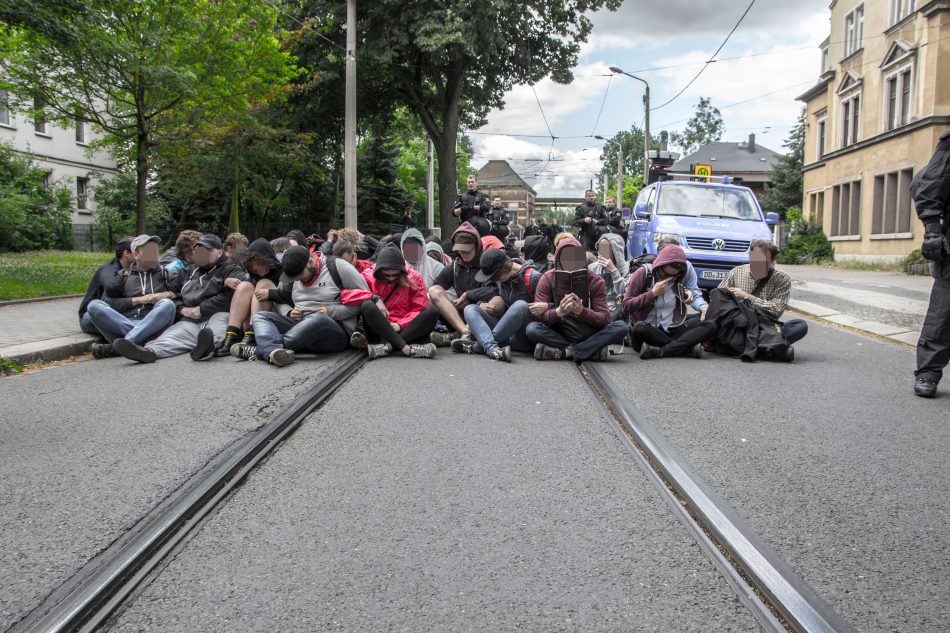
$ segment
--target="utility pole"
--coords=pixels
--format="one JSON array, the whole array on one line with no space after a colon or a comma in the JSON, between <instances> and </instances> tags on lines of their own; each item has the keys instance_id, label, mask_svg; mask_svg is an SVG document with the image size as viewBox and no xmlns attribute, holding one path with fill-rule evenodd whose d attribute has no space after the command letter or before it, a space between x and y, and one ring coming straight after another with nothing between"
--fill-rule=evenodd
<instances>
[{"instance_id":1,"label":"utility pole","mask_svg":"<svg viewBox=\"0 0 950 633\"><path fill-rule=\"evenodd\" d=\"M437 231L434 225L434 174L433 151L433 144L431 138L427 136L427 146L426 155L427 163L426 182L427 198L426 213L427 225L434 235L441 238L441 228Z\"/></svg>"},{"instance_id":2,"label":"utility pole","mask_svg":"<svg viewBox=\"0 0 950 633\"><path fill-rule=\"evenodd\" d=\"M345 77L345 130L344 165L344 223L347 228L357 228L356 163L356 22L356 0L347 0L347 35Z\"/></svg>"},{"instance_id":3,"label":"utility pole","mask_svg":"<svg viewBox=\"0 0 950 633\"><path fill-rule=\"evenodd\" d=\"M602 187L603 191L603 196L604 198L603 203L606 204L606 199L609 193L608 190L608 177L607 172L608 171L604 170L603 177L603 183Z\"/></svg>"},{"instance_id":4,"label":"utility pole","mask_svg":"<svg viewBox=\"0 0 950 633\"><path fill-rule=\"evenodd\" d=\"M645 124L644 131L644 158L643 185L646 186L649 181L650 159L649 160L650 144L650 91L649 84L645 82L645 93L643 98L644 108L644 120Z\"/></svg>"},{"instance_id":5,"label":"utility pole","mask_svg":"<svg viewBox=\"0 0 950 633\"><path fill-rule=\"evenodd\" d=\"M618 209L622 208L622 197L623 161L623 150L622 145L618 143L618 160L617 183L617 187L616 208Z\"/></svg>"}]
</instances>

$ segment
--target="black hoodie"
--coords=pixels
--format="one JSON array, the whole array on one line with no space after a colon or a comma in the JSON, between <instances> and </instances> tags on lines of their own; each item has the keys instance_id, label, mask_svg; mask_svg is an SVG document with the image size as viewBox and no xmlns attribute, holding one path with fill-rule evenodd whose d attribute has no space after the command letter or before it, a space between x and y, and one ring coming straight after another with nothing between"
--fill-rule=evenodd
<instances>
[{"instance_id":1,"label":"black hoodie","mask_svg":"<svg viewBox=\"0 0 950 633\"><path fill-rule=\"evenodd\" d=\"M436 278L433 284L441 287L446 290L454 288L460 298L464 292L486 285L476 281L475 276L480 270L480 261L483 250L483 245L477 230L468 222L463 222L453 234L453 243L456 236L462 233L466 233L472 236L475 241L475 255L470 265L465 264L457 255L452 263L446 266Z\"/></svg>"},{"instance_id":2,"label":"black hoodie","mask_svg":"<svg viewBox=\"0 0 950 633\"><path fill-rule=\"evenodd\" d=\"M526 260L530 260L534 269L542 274L548 270L551 265L548 259L550 251L550 243L546 235L532 235L525 239L522 250Z\"/></svg>"},{"instance_id":3,"label":"black hoodie","mask_svg":"<svg viewBox=\"0 0 950 633\"><path fill-rule=\"evenodd\" d=\"M234 291L223 283L226 278L234 278L244 281L246 274L241 267L231 262L227 256L223 254L216 262L204 268L199 268L194 264L179 272L173 290L180 294L180 305L187 307L200 307L201 314L198 319L182 319L194 322L203 322L216 313L229 310Z\"/></svg>"},{"instance_id":4,"label":"black hoodie","mask_svg":"<svg viewBox=\"0 0 950 633\"><path fill-rule=\"evenodd\" d=\"M245 267L249 281L255 285L262 279L267 279L271 281L276 285L279 285L279 279L282 269L280 262L277 258L276 252L267 239L263 238L258 238L251 243L244 252L243 258L245 263ZM255 275L247 265L247 260L251 258L266 261L270 266L268 273L262 277Z\"/></svg>"}]
</instances>

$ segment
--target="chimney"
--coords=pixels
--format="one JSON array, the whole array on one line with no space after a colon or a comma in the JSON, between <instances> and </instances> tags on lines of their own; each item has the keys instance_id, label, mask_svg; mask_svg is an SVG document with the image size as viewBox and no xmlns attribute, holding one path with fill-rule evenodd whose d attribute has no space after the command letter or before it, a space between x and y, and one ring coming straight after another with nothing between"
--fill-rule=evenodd
<instances>
[{"instance_id":1,"label":"chimney","mask_svg":"<svg viewBox=\"0 0 950 633\"><path fill-rule=\"evenodd\" d=\"M756 151L755 136L754 132L749 134L748 146L750 153L755 153Z\"/></svg>"}]
</instances>

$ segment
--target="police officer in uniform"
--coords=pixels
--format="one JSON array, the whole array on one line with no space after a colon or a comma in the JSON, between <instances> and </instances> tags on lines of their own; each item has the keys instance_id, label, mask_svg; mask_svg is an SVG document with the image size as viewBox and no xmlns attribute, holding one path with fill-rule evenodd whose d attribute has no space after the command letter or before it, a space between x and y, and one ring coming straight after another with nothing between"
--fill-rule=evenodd
<instances>
[{"instance_id":1,"label":"police officer in uniform","mask_svg":"<svg viewBox=\"0 0 950 633\"><path fill-rule=\"evenodd\" d=\"M917 396L931 398L935 396L938 383L950 359L950 130L940 137L935 153L927 166L915 175L911 187L917 214L925 228L921 252L924 257L933 262L935 279L928 308L917 347L917 366L914 392Z\"/></svg>"},{"instance_id":2,"label":"police officer in uniform","mask_svg":"<svg viewBox=\"0 0 950 633\"><path fill-rule=\"evenodd\" d=\"M587 190L585 194L586 202L575 208L575 215L571 225L580 229L580 234L584 248L588 251L593 251L600 236L607 232L608 216L606 209L596 202L593 191Z\"/></svg>"},{"instance_id":3,"label":"police officer in uniform","mask_svg":"<svg viewBox=\"0 0 950 633\"><path fill-rule=\"evenodd\" d=\"M494 196L490 212L491 229L490 234L496 237L505 244L510 233L509 223L510 225L510 219L507 210L503 208L500 196Z\"/></svg>"},{"instance_id":4,"label":"police officer in uniform","mask_svg":"<svg viewBox=\"0 0 950 633\"><path fill-rule=\"evenodd\" d=\"M477 178L473 175L469 175L467 179L467 191L459 195L454 203L453 214L462 222L469 221L475 217L487 218L490 210L490 205L488 196L478 190L478 185Z\"/></svg>"}]
</instances>

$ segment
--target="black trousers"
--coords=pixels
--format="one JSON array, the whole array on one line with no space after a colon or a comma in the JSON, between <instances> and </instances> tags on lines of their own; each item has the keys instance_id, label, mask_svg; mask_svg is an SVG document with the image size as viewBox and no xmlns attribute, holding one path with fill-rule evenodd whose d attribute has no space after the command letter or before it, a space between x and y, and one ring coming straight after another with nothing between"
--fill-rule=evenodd
<instances>
[{"instance_id":1,"label":"black trousers","mask_svg":"<svg viewBox=\"0 0 950 633\"><path fill-rule=\"evenodd\" d=\"M396 332L373 300L366 300L360 305L364 323L368 330L367 334L372 334L390 344L394 350L402 350L407 344L429 335L433 330L439 317L439 311L432 303L411 321L400 333Z\"/></svg>"},{"instance_id":2,"label":"black trousers","mask_svg":"<svg viewBox=\"0 0 950 633\"><path fill-rule=\"evenodd\" d=\"M950 258L934 264L935 279L926 316L922 327L921 334L917 347L917 369L915 373L916 377L939 381L950 359Z\"/></svg>"},{"instance_id":3,"label":"black trousers","mask_svg":"<svg viewBox=\"0 0 950 633\"><path fill-rule=\"evenodd\" d=\"M666 356L677 356L687 354L695 345L713 339L717 332L715 323L696 319L688 319L680 326L672 329L668 332L645 322L638 322L633 327L632 332L633 348L638 349L644 343L661 348Z\"/></svg>"}]
</instances>

